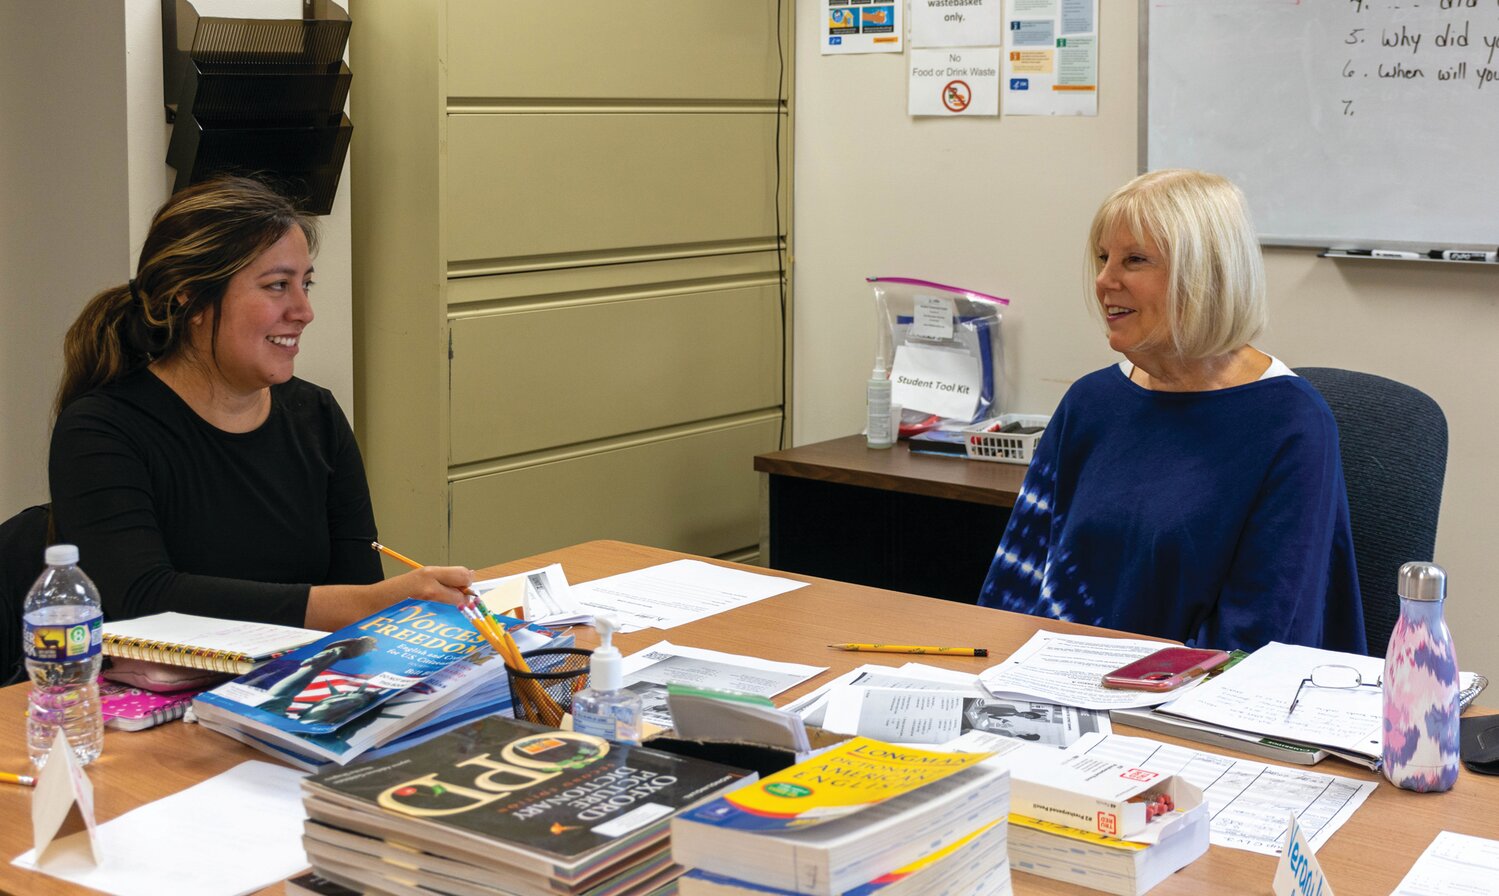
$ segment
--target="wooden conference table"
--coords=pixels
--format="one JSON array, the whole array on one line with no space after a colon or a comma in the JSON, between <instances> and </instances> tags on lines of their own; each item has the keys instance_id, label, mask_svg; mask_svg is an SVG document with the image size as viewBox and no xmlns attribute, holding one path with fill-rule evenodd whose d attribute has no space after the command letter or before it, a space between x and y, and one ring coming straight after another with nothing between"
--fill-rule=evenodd
<instances>
[{"instance_id":1,"label":"wooden conference table","mask_svg":"<svg viewBox=\"0 0 1499 896\"><path fill-rule=\"evenodd\" d=\"M905 440L888 449L867 449L863 435L855 435L755 456L754 469L763 474L761 555L773 569L970 603L975 601L1026 473L1026 465L913 453Z\"/></svg>"},{"instance_id":2,"label":"wooden conference table","mask_svg":"<svg viewBox=\"0 0 1499 896\"><path fill-rule=\"evenodd\" d=\"M990 658L921 657L926 662L977 673L1010 653L1043 624L1035 618L802 576L809 586L666 632L649 630L616 637L627 654L666 638L674 643L772 659L826 665L830 671L779 697L782 703L866 662L900 664L909 658L829 650L825 645L841 641L927 643L960 640L991 649ZM1317 854L1333 889L1348 896L1389 893L1441 829L1499 840L1499 779L1463 771L1454 790L1444 794L1412 794L1382 782L1365 804ZM107 732L103 756L89 768L100 823L251 759L266 759L265 755L197 726L173 723L138 733ZM1275 858L1212 846L1208 853L1151 891L1152 895L1269 892ZM483 577L530 570L554 561L562 563L570 581L580 582L688 556L657 549L601 540L484 569ZM9 861L31 847L30 789L0 784L0 891L15 894L71 894L92 892L12 866ZM25 685L0 690L0 716L13 722L0 728L0 768L21 770L26 764L23 724ZM1018 894L1084 894L1098 892L1016 872L1013 891ZM1329 759L1316 769L1353 778L1380 780L1371 771ZM1046 621L1047 630L1098 634L1103 630ZM581 645L592 645L591 630L577 629ZM170 861L172 844L162 844L164 860ZM281 894L279 882L261 893Z\"/></svg>"}]
</instances>

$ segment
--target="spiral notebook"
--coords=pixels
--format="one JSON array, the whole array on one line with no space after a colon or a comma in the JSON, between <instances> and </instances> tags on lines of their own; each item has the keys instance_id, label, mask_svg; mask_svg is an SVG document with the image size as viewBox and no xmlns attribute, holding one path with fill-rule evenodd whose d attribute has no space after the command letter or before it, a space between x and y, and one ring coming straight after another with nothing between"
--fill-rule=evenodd
<instances>
[{"instance_id":1,"label":"spiral notebook","mask_svg":"<svg viewBox=\"0 0 1499 896\"><path fill-rule=\"evenodd\" d=\"M198 688L166 693L158 693L131 687L101 678L98 681L101 711L106 727L117 730L132 731L141 730L183 717L193 698L203 689Z\"/></svg>"},{"instance_id":2,"label":"spiral notebook","mask_svg":"<svg viewBox=\"0 0 1499 896\"><path fill-rule=\"evenodd\" d=\"M262 623L220 619L170 612L134 619L110 622L104 625L102 650L106 656L128 658L197 669L243 674L270 659L323 637L325 633L307 629Z\"/></svg>"}]
</instances>

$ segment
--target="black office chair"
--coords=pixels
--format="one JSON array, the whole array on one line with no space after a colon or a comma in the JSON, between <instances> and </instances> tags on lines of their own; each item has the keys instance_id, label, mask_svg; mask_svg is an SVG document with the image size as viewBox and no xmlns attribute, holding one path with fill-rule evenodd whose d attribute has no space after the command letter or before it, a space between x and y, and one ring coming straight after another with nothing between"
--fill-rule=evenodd
<instances>
[{"instance_id":1,"label":"black office chair","mask_svg":"<svg viewBox=\"0 0 1499 896\"><path fill-rule=\"evenodd\" d=\"M1338 424L1369 655L1383 656L1400 611L1396 589L1398 569L1407 561L1433 559L1448 447L1448 431L1445 416L1436 401L1413 387L1376 375L1333 368L1304 367L1294 370L1321 393Z\"/></svg>"},{"instance_id":2,"label":"black office chair","mask_svg":"<svg viewBox=\"0 0 1499 896\"><path fill-rule=\"evenodd\" d=\"M44 552L48 542L49 510L48 505L37 505L22 511L0 525L0 685L12 684L24 676L22 644L22 615L25 598L30 588L45 566Z\"/></svg>"}]
</instances>

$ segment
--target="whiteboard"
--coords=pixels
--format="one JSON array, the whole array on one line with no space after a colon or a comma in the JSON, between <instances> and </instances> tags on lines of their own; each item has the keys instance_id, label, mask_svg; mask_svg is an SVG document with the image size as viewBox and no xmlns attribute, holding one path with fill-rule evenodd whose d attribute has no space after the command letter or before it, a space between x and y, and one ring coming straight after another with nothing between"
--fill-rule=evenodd
<instances>
[{"instance_id":1,"label":"whiteboard","mask_svg":"<svg viewBox=\"0 0 1499 896\"><path fill-rule=\"evenodd\" d=\"M1244 189L1264 244L1343 248L1385 247L1419 249L1499 246L1499 0L1141 0L1142 166L1146 169L1189 167L1222 173Z\"/></svg>"}]
</instances>

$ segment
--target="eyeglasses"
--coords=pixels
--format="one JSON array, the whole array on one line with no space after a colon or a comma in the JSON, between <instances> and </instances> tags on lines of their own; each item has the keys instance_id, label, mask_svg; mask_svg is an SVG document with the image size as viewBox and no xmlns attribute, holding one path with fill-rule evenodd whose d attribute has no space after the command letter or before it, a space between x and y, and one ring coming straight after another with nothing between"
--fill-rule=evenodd
<instances>
[{"instance_id":1,"label":"eyeglasses","mask_svg":"<svg viewBox=\"0 0 1499 896\"><path fill-rule=\"evenodd\" d=\"M1314 687L1347 690L1362 687L1381 688L1382 676L1372 683L1364 682L1358 669L1350 666L1331 664L1314 667L1308 677L1304 678L1299 686L1287 712L1288 717L1293 714L1298 704L1303 688L1309 684Z\"/></svg>"}]
</instances>

